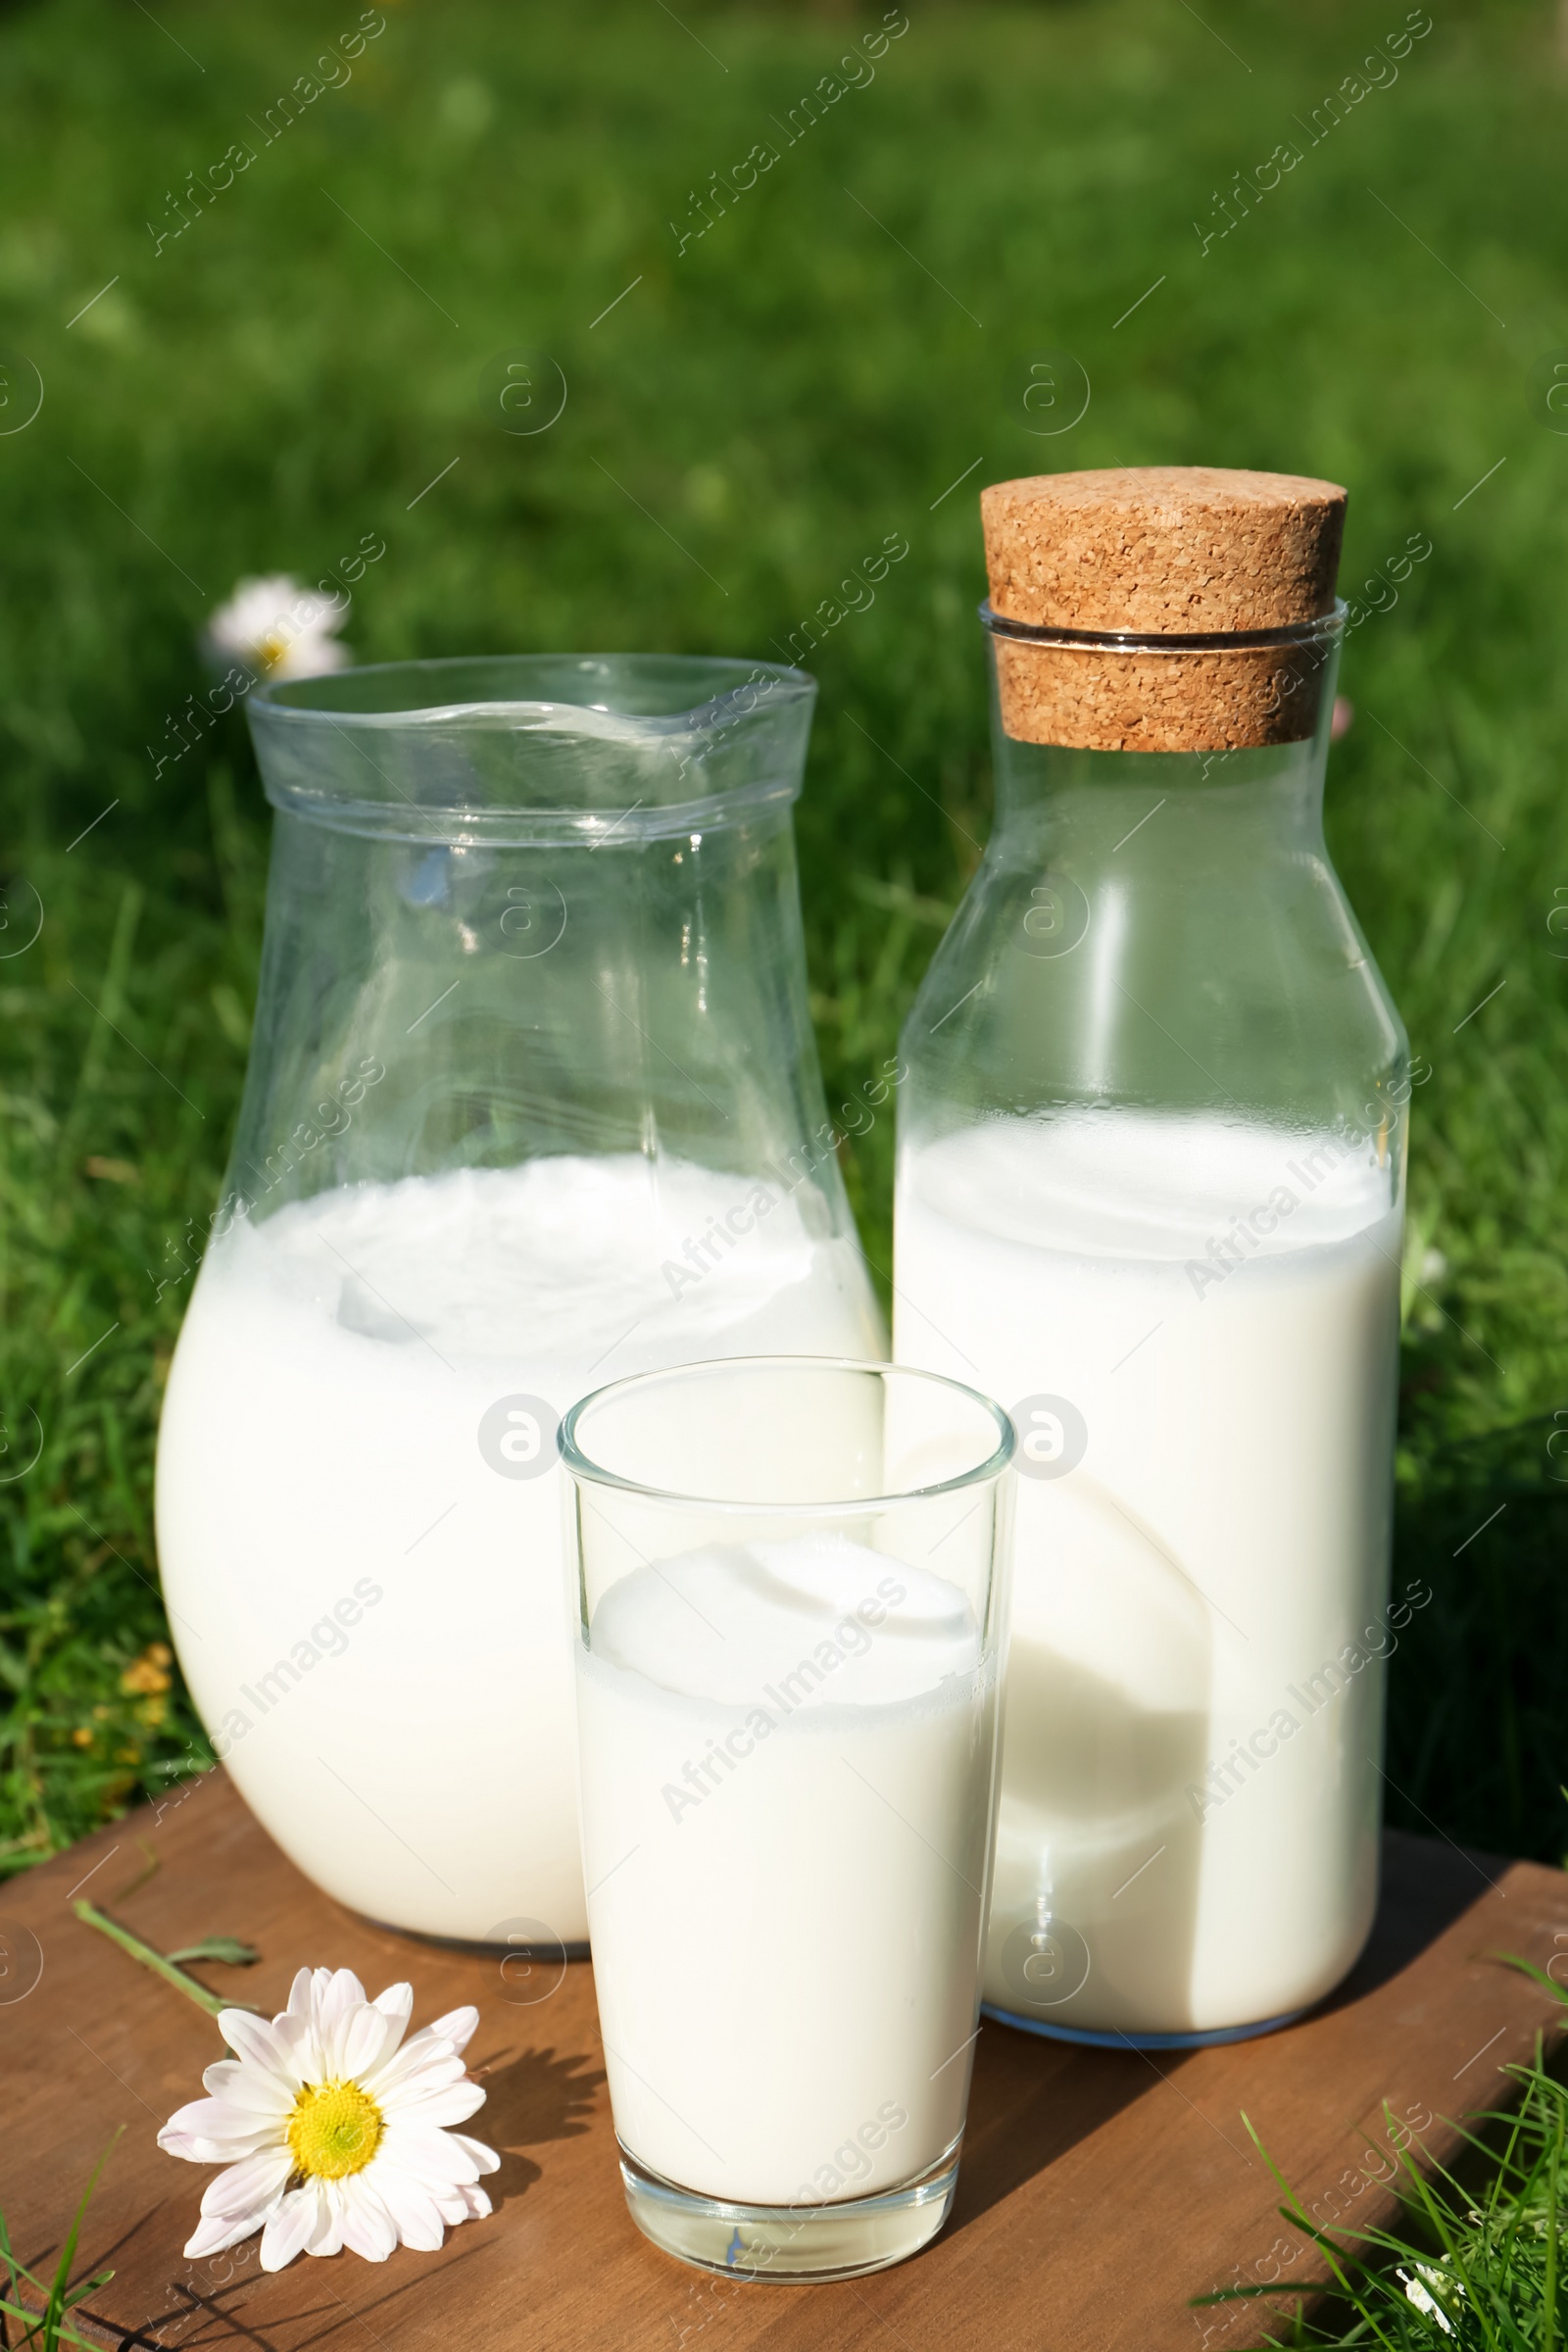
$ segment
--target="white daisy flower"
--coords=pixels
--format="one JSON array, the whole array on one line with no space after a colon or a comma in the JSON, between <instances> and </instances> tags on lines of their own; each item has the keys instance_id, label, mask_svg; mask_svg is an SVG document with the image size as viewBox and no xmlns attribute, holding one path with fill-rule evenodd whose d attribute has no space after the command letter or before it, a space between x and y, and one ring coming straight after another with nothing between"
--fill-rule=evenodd
<instances>
[{"instance_id":1,"label":"white daisy flower","mask_svg":"<svg viewBox=\"0 0 1568 2352\"><path fill-rule=\"evenodd\" d=\"M158 2134L161 2148L188 2161L226 2166L203 2193L201 2224L183 2251L190 2259L214 2254L262 2230L261 2267L280 2271L298 2254L332 2255L346 2247L371 2261L383 2261L400 2242L422 2252L440 2248L445 2227L489 2214L492 2205L478 2181L501 2162L492 2149L453 2130L484 2104L484 2089L466 2079L461 2055L479 2022L475 2007L457 2008L402 2043L414 2004L411 1984L396 1984L370 2002L352 1971L299 1970L285 2010L270 2023L244 2010L223 2010L217 2021L233 2057L209 2066L202 2078L209 2096L179 2109Z\"/></svg>"},{"instance_id":2,"label":"white daisy flower","mask_svg":"<svg viewBox=\"0 0 1568 2352\"><path fill-rule=\"evenodd\" d=\"M262 678L300 678L333 672L349 664L352 655L335 637L347 616L347 608L316 590L304 588L288 575L241 578L229 600L210 617L206 646L220 662L237 659Z\"/></svg>"},{"instance_id":3,"label":"white daisy flower","mask_svg":"<svg viewBox=\"0 0 1568 2352\"><path fill-rule=\"evenodd\" d=\"M1451 2280L1438 2267L1417 2263L1416 2268L1418 2276L1414 2278L1402 2268L1396 2270L1396 2276L1403 2282L1406 2298L1417 2311L1435 2320L1445 2335L1452 2335L1453 2328L1443 2307L1430 2291L1427 2281L1442 2285L1463 2296L1463 2286Z\"/></svg>"}]
</instances>

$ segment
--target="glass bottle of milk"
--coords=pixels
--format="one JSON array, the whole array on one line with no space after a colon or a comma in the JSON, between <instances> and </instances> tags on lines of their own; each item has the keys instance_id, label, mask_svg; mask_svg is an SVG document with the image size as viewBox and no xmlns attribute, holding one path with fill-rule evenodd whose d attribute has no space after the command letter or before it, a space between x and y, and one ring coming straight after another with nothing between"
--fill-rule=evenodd
<instances>
[{"instance_id":1,"label":"glass bottle of milk","mask_svg":"<svg viewBox=\"0 0 1568 2352\"><path fill-rule=\"evenodd\" d=\"M1173 2045L1267 2031L1326 1994L1357 1958L1375 1909L1408 1060L1404 1033L1325 850L1320 813L1344 608L1333 597L1345 493L1320 481L1204 469L1122 469L997 485L985 493L997 816L984 860L927 975L904 1035L895 1276L897 1359L969 1381L1002 1398L1019 1427L1018 1549L985 1998L994 2015L1067 2038Z\"/></svg>"},{"instance_id":2,"label":"glass bottle of milk","mask_svg":"<svg viewBox=\"0 0 1568 2352\"><path fill-rule=\"evenodd\" d=\"M219 1751L267 1830L333 1896L378 1921L458 1940L580 1948L587 1932L578 1841L570 1637L562 1554L557 1419L591 1387L641 1369L761 1350L879 1356L883 1340L837 1170L809 1025L792 828L815 686L798 670L704 659L545 657L390 665L263 688L249 710L275 826L256 1037L231 1165L168 1383L156 1502L163 1580L182 1665Z\"/></svg>"}]
</instances>

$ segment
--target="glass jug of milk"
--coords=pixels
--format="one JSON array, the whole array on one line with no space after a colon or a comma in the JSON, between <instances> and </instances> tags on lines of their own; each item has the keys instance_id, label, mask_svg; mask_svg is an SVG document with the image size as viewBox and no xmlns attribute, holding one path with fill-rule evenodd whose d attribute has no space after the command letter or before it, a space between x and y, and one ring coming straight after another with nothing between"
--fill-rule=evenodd
<instances>
[{"instance_id":1,"label":"glass jug of milk","mask_svg":"<svg viewBox=\"0 0 1568 2352\"><path fill-rule=\"evenodd\" d=\"M1182 608L1184 553L1197 544L1210 594L1237 503L1252 548L1274 476L1212 475L1200 488L1131 473L1059 477L987 493L997 816L983 862L926 978L904 1034L895 1280L896 1359L974 1382L1009 1407L1020 1435L1014 1606L985 1994L993 2014L1070 2038L1173 2045L1267 2030L1326 1994L1357 1957L1375 1909L1407 1075L1405 1036L1324 848L1320 811L1343 611L1328 579L1265 629L1255 610ZM1067 608L1078 628L1009 618L1043 581L1045 612L1077 563L1099 590ZM1137 540L1142 582L1118 602L1113 558ZM1035 536L1014 564L998 545L1020 514Z\"/></svg>"},{"instance_id":2,"label":"glass jug of milk","mask_svg":"<svg viewBox=\"0 0 1568 2352\"><path fill-rule=\"evenodd\" d=\"M230 1170L169 1379L159 1448L157 1509L163 1579L182 1666L219 1752L270 1835L331 1895L378 1921L443 1937L570 1948L586 1937L556 1422L589 1388L641 1369L760 1350L876 1357L883 1342L831 1146L808 1017L792 825L815 689L798 670L696 658L562 656L400 664L266 687L251 701L252 727L275 822L257 1029Z\"/></svg>"}]
</instances>

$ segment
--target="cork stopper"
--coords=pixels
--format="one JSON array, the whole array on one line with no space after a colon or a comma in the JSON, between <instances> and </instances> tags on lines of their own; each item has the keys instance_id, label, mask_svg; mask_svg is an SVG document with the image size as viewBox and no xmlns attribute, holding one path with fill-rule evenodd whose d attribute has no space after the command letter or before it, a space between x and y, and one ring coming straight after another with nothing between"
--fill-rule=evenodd
<instances>
[{"instance_id":1,"label":"cork stopper","mask_svg":"<svg viewBox=\"0 0 1568 2352\"><path fill-rule=\"evenodd\" d=\"M1205 467L1129 467L1032 477L989 486L980 494L993 613L1035 628L1177 638L1268 632L1303 626L1332 613L1346 505L1345 489L1313 478ZM1155 751L1225 750L1300 740L1315 733L1327 672L1322 642L1233 647L1109 648L1033 643L998 633L996 645L1004 728L1013 739L1090 749Z\"/></svg>"}]
</instances>

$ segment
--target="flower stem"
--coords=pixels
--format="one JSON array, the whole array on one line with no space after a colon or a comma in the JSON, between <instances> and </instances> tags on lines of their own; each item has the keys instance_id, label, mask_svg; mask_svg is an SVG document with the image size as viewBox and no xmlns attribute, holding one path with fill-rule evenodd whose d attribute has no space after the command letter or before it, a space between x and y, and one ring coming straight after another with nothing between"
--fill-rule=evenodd
<instances>
[{"instance_id":1,"label":"flower stem","mask_svg":"<svg viewBox=\"0 0 1568 2352\"><path fill-rule=\"evenodd\" d=\"M229 2007L250 2008L250 2004L233 2001L215 1993L160 1952L85 1899L79 1899L71 1906L78 1920L108 1936L130 1956L165 1979L214 2018Z\"/></svg>"}]
</instances>

